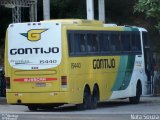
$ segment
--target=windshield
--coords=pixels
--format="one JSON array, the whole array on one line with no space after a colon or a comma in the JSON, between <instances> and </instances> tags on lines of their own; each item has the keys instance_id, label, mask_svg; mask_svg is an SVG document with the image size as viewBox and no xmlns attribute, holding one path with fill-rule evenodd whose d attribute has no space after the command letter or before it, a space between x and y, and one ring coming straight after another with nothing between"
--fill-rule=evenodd
<instances>
[{"instance_id":1,"label":"windshield","mask_svg":"<svg viewBox=\"0 0 160 120\"><path fill-rule=\"evenodd\" d=\"M60 64L61 60L61 25L60 23L46 22L37 22L33 23L21 23L11 24L8 28L8 60L11 66L14 68L25 70L31 70L46 69L58 66Z\"/></svg>"}]
</instances>

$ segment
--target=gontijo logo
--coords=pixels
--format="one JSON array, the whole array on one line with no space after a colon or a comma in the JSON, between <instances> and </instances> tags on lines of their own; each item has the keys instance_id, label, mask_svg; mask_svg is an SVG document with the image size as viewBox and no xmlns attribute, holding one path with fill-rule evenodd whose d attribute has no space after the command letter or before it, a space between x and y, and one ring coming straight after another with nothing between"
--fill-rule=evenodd
<instances>
[{"instance_id":1,"label":"gontijo logo","mask_svg":"<svg viewBox=\"0 0 160 120\"><path fill-rule=\"evenodd\" d=\"M30 41L34 41L32 42L37 41L41 39L41 34L49 29L32 29L30 30L26 33L19 33L23 36L28 38L27 39Z\"/></svg>"}]
</instances>

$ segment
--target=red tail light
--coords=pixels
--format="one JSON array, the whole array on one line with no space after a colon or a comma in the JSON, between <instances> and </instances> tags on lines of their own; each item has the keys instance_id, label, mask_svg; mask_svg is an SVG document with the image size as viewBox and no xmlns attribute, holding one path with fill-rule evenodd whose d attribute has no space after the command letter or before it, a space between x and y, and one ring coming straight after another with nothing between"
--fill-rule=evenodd
<instances>
[{"instance_id":1,"label":"red tail light","mask_svg":"<svg viewBox=\"0 0 160 120\"><path fill-rule=\"evenodd\" d=\"M6 88L9 89L10 89L10 77L5 77L6 84Z\"/></svg>"},{"instance_id":2,"label":"red tail light","mask_svg":"<svg viewBox=\"0 0 160 120\"><path fill-rule=\"evenodd\" d=\"M67 76L61 76L61 85L67 85Z\"/></svg>"}]
</instances>

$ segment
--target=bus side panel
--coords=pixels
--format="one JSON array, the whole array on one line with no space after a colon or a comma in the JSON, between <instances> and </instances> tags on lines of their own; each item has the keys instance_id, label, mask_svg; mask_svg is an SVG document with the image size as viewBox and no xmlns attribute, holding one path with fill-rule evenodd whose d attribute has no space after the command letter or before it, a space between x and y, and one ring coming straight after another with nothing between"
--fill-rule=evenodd
<instances>
[{"instance_id":1,"label":"bus side panel","mask_svg":"<svg viewBox=\"0 0 160 120\"><path fill-rule=\"evenodd\" d=\"M103 101L107 99L111 96L112 92L111 90L115 82L117 74L117 72L119 64L119 58L121 57L110 56L106 57L102 56L98 56L96 57L73 57L69 58L69 65L67 66L70 66L69 73L70 79L73 83L72 87L71 89L74 97L71 99L75 99L74 101L78 102L82 102L83 98L83 94L85 85L89 85L89 87L92 95L93 87L96 83L97 84L99 88L100 96L100 101Z\"/></svg>"},{"instance_id":2,"label":"bus side panel","mask_svg":"<svg viewBox=\"0 0 160 120\"><path fill-rule=\"evenodd\" d=\"M144 85L145 81L145 76L144 72L143 57L141 55L137 55L136 54L133 68L132 72L133 71L129 80L127 83L129 83L127 87L125 88L127 89L121 90L113 91L113 93L111 97L109 98L111 99L124 98L128 97L132 97L136 95L136 87L138 80L140 80L142 85L142 95L143 93L143 92L145 84ZM122 85L123 87L123 84Z\"/></svg>"},{"instance_id":3,"label":"bus side panel","mask_svg":"<svg viewBox=\"0 0 160 120\"><path fill-rule=\"evenodd\" d=\"M73 83L69 85L72 85L72 87L70 86L71 87L70 90L71 90L73 94L70 96L74 96L71 98L75 100L72 101L75 101L77 103L82 103L83 99L83 94L85 86L85 85L89 85L90 89L91 92L93 88L93 84L95 79L95 75L93 73L92 65L90 58L80 57L71 57L70 56L68 65L69 67L69 71L70 81Z\"/></svg>"},{"instance_id":4,"label":"bus side panel","mask_svg":"<svg viewBox=\"0 0 160 120\"><path fill-rule=\"evenodd\" d=\"M119 63L120 57L118 56L101 56L93 58L97 60L94 65L95 69L94 68L94 73L96 76L96 82L97 82L99 86L100 96L100 101L104 101L108 99L111 96L112 92L112 88L116 81L116 79ZM96 66L98 67L95 67Z\"/></svg>"}]
</instances>

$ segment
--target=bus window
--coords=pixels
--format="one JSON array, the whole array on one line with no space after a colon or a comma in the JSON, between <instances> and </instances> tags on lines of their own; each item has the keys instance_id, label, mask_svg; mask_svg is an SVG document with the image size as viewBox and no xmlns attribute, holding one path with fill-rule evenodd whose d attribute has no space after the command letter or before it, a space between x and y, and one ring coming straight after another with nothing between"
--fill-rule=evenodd
<instances>
[{"instance_id":1,"label":"bus window","mask_svg":"<svg viewBox=\"0 0 160 120\"><path fill-rule=\"evenodd\" d=\"M92 34L87 34L87 51L90 52L98 52L98 38L97 34L96 34L90 33Z\"/></svg>"},{"instance_id":2,"label":"bus window","mask_svg":"<svg viewBox=\"0 0 160 120\"><path fill-rule=\"evenodd\" d=\"M122 33L121 36L121 44L122 52L127 52L131 51L131 45L130 34L128 33Z\"/></svg>"},{"instance_id":3,"label":"bus window","mask_svg":"<svg viewBox=\"0 0 160 120\"><path fill-rule=\"evenodd\" d=\"M133 33L131 36L131 40L132 46L131 47L132 51L141 51L141 45L140 38L140 34L136 33Z\"/></svg>"},{"instance_id":4,"label":"bus window","mask_svg":"<svg viewBox=\"0 0 160 120\"><path fill-rule=\"evenodd\" d=\"M110 50L113 51L119 52L120 50L120 42L119 35L118 34L114 34L114 33L110 35Z\"/></svg>"},{"instance_id":5,"label":"bus window","mask_svg":"<svg viewBox=\"0 0 160 120\"><path fill-rule=\"evenodd\" d=\"M144 48L149 48L149 41L147 32L143 32L142 36L144 45Z\"/></svg>"},{"instance_id":6,"label":"bus window","mask_svg":"<svg viewBox=\"0 0 160 120\"><path fill-rule=\"evenodd\" d=\"M100 36L100 46L101 52L108 52L109 50L109 37L108 33L101 33Z\"/></svg>"},{"instance_id":7,"label":"bus window","mask_svg":"<svg viewBox=\"0 0 160 120\"><path fill-rule=\"evenodd\" d=\"M75 47L75 52L77 53L81 53L79 54L87 52L86 51L85 37L85 34L81 34L77 33L73 35L75 36L74 37L75 43L74 41Z\"/></svg>"},{"instance_id":8,"label":"bus window","mask_svg":"<svg viewBox=\"0 0 160 120\"><path fill-rule=\"evenodd\" d=\"M74 42L73 35L74 34L70 33L68 35L68 43L69 47L68 45L69 49L69 54L72 55L74 54Z\"/></svg>"},{"instance_id":9,"label":"bus window","mask_svg":"<svg viewBox=\"0 0 160 120\"><path fill-rule=\"evenodd\" d=\"M136 41L135 39L136 43L137 47L138 47L138 51L141 51L141 45L140 34L138 34L140 33L136 34Z\"/></svg>"}]
</instances>

